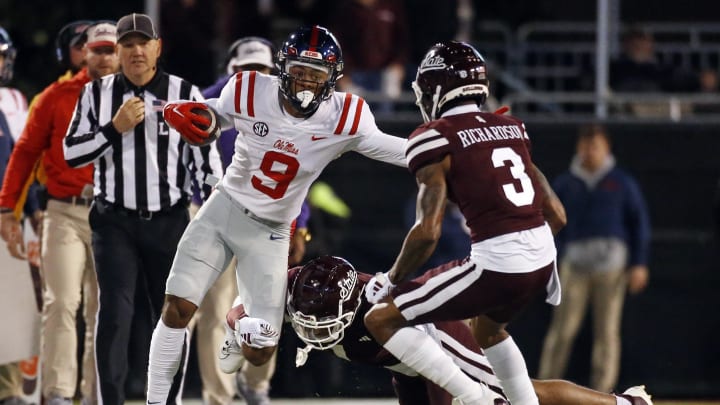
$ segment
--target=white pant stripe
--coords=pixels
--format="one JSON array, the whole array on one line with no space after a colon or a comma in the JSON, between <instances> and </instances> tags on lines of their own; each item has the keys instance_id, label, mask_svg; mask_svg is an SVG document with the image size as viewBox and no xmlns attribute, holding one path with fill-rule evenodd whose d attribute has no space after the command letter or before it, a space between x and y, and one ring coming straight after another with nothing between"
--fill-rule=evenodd
<instances>
[{"instance_id":1,"label":"white pant stripe","mask_svg":"<svg viewBox=\"0 0 720 405\"><path fill-rule=\"evenodd\" d=\"M418 316L433 310L457 295L464 290L471 284L480 277L481 271L471 271L460 279L445 287L430 298L422 300L431 291L446 283L451 279L466 271L477 264L472 261L468 261L460 266L450 269L431 278L422 286L414 290L396 297L394 301L396 306L400 307L404 304L417 300L421 301L401 310L404 317L408 320L414 319Z\"/></svg>"}]
</instances>

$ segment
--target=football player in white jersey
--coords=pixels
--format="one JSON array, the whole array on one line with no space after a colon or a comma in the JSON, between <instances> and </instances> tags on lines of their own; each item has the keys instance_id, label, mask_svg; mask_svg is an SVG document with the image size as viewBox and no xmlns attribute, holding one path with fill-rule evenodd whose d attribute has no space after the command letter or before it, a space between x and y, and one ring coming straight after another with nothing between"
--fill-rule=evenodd
<instances>
[{"instance_id":1,"label":"football player in white jersey","mask_svg":"<svg viewBox=\"0 0 720 405\"><path fill-rule=\"evenodd\" d=\"M0 135L11 135L13 139L18 140L24 127L27 116L27 102L25 97L21 92L14 88L8 87L4 87L13 77L16 50L7 32L0 26L0 109L4 116L7 128L1 128L11 133L7 134L0 132Z\"/></svg>"},{"instance_id":2,"label":"football player in white jersey","mask_svg":"<svg viewBox=\"0 0 720 405\"><path fill-rule=\"evenodd\" d=\"M167 282L165 305L151 342L147 404L165 403L171 383L181 356L186 326L204 296L235 254L238 260L236 271L239 292L245 299L246 317L237 321L237 339L243 346L234 346L251 364L264 364L276 349L282 322L286 287L290 228L291 221L299 214L302 202L310 186L327 164L345 152L354 151L373 159L405 167L405 139L387 135L377 128L372 112L362 98L352 94L334 92L336 81L342 76L343 64L341 48L332 34L322 26L301 27L289 36L278 54L279 76L269 76L253 71L240 72L229 80L218 99L211 99L203 103L189 102L168 103L164 109L164 119L191 143L205 143L214 136L213 127L207 128L211 121L197 109L207 110L226 127L233 125L244 136L236 141L233 159L218 187L191 222L178 246L172 269Z\"/></svg>"},{"instance_id":3,"label":"football player in white jersey","mask_svg":"<svg viewBox=\"0 0 720 405\"><path fill-rule=\"evenodd\" d=\"M16 50L9 35L6 30L0 26L0 183L1 185L13 146L21 134L27 117L27 105L26 98L16 89L4 86L13 78L13 67L16 54ZM5 364L0 364L0 403L23 403L23 380L19 361ZM0 227L0 236L5 242L15 238L10 233L18 231L9 226ZM15 215L12 209L1 210L0 218L5 215ZM8 287L23 292L24 288L14 286ZM13 281L4 280L3 283L13 283ZM21 257L21 252L15 252Z\"/></svg>"}]
</instances>

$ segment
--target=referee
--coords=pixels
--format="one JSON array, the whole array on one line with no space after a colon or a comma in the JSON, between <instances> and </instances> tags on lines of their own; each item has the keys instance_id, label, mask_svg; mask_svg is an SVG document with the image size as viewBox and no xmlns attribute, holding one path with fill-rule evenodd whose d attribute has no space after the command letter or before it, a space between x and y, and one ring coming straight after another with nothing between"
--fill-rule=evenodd
<instances>
[{"instance_id":1,"label":"referee","mask_svg":"<svg viewBox=\"0 0 720 405\"><path fill-rule=\"evenodd\" d=\"M165 285L178 242L189 220L187 207L191 193L191 176L195 176L199 185L211 176L221 177L222 167L217 150L212 146L190 147L162 119L162 108L167 100L198 100L203 98L197 87L176 76L165 73L156 66L162 48L154 24L147 15L134 13L123 17L117 23L117 51L122 73L106 76L86 85L81 94L65 139L64 152L67 163L73 168L94 163L94 201L89 216L100 297L95 348L98 376L98 397L103 405L122 404L125 400L124 387L128 370L128 350L136 286L146 284L152 312L153 323L157 323L164 299ZM170 397L179 400L183 366L181 366Z\"/></svg>"}]
</instances>

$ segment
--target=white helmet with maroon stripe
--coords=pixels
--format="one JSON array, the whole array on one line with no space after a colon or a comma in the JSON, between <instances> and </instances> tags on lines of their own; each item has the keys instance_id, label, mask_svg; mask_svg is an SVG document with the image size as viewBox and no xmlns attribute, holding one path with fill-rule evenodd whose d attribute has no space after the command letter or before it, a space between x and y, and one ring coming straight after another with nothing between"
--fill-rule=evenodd
<instances>
[{"instance_id":1,"label":"white helmet with maroon stripe","mask_svg":"<svg viewBox=\"0 0 720 405\"><path fill-rule=\"evenodd\" d=\"M335 89L336 81L342 76L343 62L341 47L331 32L323 27L317 25L309 27L302 27L292 33L284 43L278 53L278 65L281 84L280 88L283 95L294 107L307 116L311 115L318 107L321 102L329 98ZM314 83L307 80L295 78L288 74L288 69L294 65L306 66L328 73L328 81L318 84L312 95L310 91L296 91L296 83L300 81Z\"/></svg>"},{"instance_id":2,"label":"white helmet with maroon stripe","mask_svg":"<svg viewBox=\"0 0 720 405\"><path fill-rule=\"evenodd\" d=\"M489 93L489 81L487 75L485 61L479 52L468 43L453 41L445 41L432 46L425 56L418 69L416 79L411 85L416 95L416 102L426 122L437 119L446 110L455 103L449 102L468 99L474 100L480 105L484 104Z\"/></svg>"}]
</instances>

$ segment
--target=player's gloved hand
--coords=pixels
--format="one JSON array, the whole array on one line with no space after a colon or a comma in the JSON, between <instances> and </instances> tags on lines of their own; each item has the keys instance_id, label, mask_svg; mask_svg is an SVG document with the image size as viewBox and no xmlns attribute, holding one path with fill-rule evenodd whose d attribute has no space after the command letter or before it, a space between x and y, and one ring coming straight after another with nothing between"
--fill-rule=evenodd
<instances>
[{"instance_id":1,"label":"player's gloved hand","mask_svg":"<svg viewBox=\"0 0 720 405\"><path fill-rule=\"evenodd\" d=\"M274 327L264 320L259 318L245 317L235 321L235 329L236 338L239 343L241 342L253 348L262 348L276 346L279 339L279 334Z\"/></svg>"},{"instance_id":2,"label":"player's gloved hand","mask_svg":"<svg viewBox=\"0 0 720 405\"><path fill-rule=\"evenodd\" d=\"M376 273L368 282L365 288L365 296L369 303L374 304L379 302L388 295L390 291L395 285L389 280L388 273Z\"/></svg>"},{"instance_id":3,"label":"player's gloved hand","mask_svg":"<svg viewBox=\"0 0 720 405\"><path fill-rule=\"evenodd\" d=\"M207 130L211 123L208 118L193 112L194 109L209 110L208 106L203 103L190 101L188 102L179 102L167 103L163 109L163 117L166 122L175 129L192 144L201 144L208 139L211 135Z\"/></svg>"}]
</instances>

